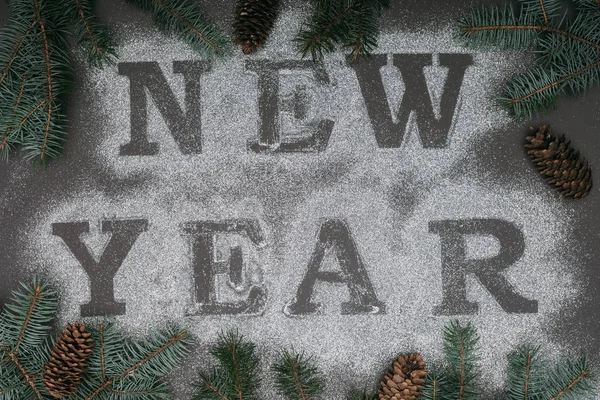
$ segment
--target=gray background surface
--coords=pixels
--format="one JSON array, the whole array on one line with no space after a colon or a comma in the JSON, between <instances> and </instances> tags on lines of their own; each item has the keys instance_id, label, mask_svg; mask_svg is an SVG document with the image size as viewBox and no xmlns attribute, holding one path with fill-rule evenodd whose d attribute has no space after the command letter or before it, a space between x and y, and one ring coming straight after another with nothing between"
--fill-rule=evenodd
<instances>
[{"instance_id":1,"label":"gray background surface","mask_svg":"<svg viewBox=\"0 0 600 400\"><path fill-rule=\"evenodd\" d=\"M11 290L16 288L18 281L30 279L20 256L31 220L50 198L59 199L78 190L84 182L106 193L114 193L143 184L144 175L120 179L112 178L101 166L93 155L93 136L98 128L87 123L85 113L93 113L85 93L78 89L69 99L68 116L70 120L69 137L62 160L51 162L47 169L36 167L16 156L8 163L0 164L0 266L0 305L6 300ZM486 176L491 184L510 187L519 177L528 176L532 179L538 179L522 147L522 139L529 125L550 123L558 130L568 134L575 148L580 149L596 172L600 163L600 88L595 88L588 93L571 98L561 97L558 110L523 124L518 131L495 131L489 138L489 144L475 152L475 159L470 163L464 163L462 167ZM572 241L576 244L571 269L586 282L574 313L565 313L554 332L557 341L572 349L588 353L595 362L600 361L600 275L598 263L600 259L600 196L598 192L600 185L596 185L587 200L570 203L575 215ZM400 26L418 29L434 24L440 14L446 19L459 17L473 2L467 1L412 0L408 1L392 0L392 8L386 10L382 19L383 31L392 26ZM152 25L150 16L121 0L103 0L97 2L96 10L104 23L110 26L136 20L141 30ZM224 28L231 25L234 1L200 1L201 7ZM0 27L5 24L8 13L6 4L0 3ZM76 74L75 78L80 84L81 74ZM76 64L76 70L80 71L85 67Z\"/></svg>"}]
</instances>

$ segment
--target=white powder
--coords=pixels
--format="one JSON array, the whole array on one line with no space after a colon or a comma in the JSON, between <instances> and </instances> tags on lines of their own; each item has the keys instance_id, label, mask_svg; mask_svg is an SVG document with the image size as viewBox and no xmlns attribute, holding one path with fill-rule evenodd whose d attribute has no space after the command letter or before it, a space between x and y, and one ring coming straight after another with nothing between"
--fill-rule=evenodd
<instances>
[{"instance_id":1,"label":"white powder","mask_svg":"<svg viewBox=\"0 0 600 400\"><path fill-rule=\"evenodd\" d=\"M317 154L256 155L246 152L246 139L258 137L257 78L244 70L244 56L238 51L232 58L214 63L212 71L202 77L202 122L203 154L182 156L156 108L149 99L148 138L160 144L159 155L148 157L120 157L119 145L129 142L129 80L112 68L90 73L85 89L94 99L98 112L92 139L97 145L97 157L115 180L142 172L149 176L143 188L123 189L118 195L109 195L88 187L60 202L51 202L31 231L29 253L33 272L45 271L62 283L63 304L60 321L78 319L79 305L90 301L88 277L59 237L50 235L52 222L90 221L91 231L84 239L97 257L107 241L99 232L102 218L147 218L150 228L140 236L114 279L116 300L126 302L127 314L118 319L131 333L140 334L169 320L178 322L195 334L201 346L173 380L182 399L198 365L205 365L206 347L222 329L235 328L259 346L266 372L280 346L292 346L315 355L328 380L326 399L338 399L350 388L373 384L398 352L421 351L429 361L442 359L442 328L451 318L433 316L433 307L441 302L442 289L439 235L429 233L428 221L443 219L500 218L516 223L526 237L525 255L504 273L519 294L539 302L538 314L507 314L475 279L468 279L468 299L480 304L480 314L460 318L474 322L481 334L483 379L496 388L502 385L506 363L505 355L518 344L533 339L552 355L561 351L548 334L568 303L577 300L578 285L567 262L566 242L571 214L568 204L561 201L532 172L529 180L517 179L512 187L493 187L487 177L462 177L455 173L458 164L476 156L471 149L486 146L486 138L511 125L509 116L491 101L503 82L523 64L523 53L474 53L474 65L467 69L447 149L422 149L414 119L401 149L378 149L354 71L345 65L342 53L326 57L325 65L332 82L328 88L315 86L309 73L295 72L282 74L282 91L302 83L312 95L309 118L329 118L336 122L327 151ZM261 250L249 249L256 281L268 289L268 302L262 316L184 317L193 305L193 273L187 236L181 235L183 222L239 217L259 219L269 246ZM347 220L379 300L386 303L386 315L340 316L340 303L349 298L345 286L317 284L313 301L324 303L322 314L291 319L282 310L293 297L304 275L321 218L339 217ZM185 44L154 31L123 36L119 53L121 62L157 61L181 105L185 88L180 74L172 74L172 61L200 59ZM379 53L469 53L452 40L451 25L427 32L385 32L380 41ZM266 48L252 58L273 60L298 59L290 41L304 17L298 10L285 9ZM405 87L396 68L384 67L382 72L392 111L397 110ZM433 104L439 116L439 99L448 71L435 65L424 70ZM469 238L469 257L490 257L498 247L493 238ZM261 398L276 399L269 377L263 386ZM237 297L220 284L222 300ZM516 126L514 140L520 140Z\"/></svg>"}]
</instances>

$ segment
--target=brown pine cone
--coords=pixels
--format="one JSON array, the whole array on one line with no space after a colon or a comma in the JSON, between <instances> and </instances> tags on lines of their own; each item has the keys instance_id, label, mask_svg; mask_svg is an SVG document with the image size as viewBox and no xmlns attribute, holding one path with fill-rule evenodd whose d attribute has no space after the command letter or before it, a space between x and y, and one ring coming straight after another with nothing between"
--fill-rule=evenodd
<instances>
[{"instance_id":1,"label":"brown pine cone","mask_svg":"<svg viewBox=\"0 0 600 400\"><path fill-rule=\"evenodd\" d=\"M56 398L62 398L70 395L76 392L81 382L81 375L86 369L88 360L92 353L93 341L91 337L91 333L86 332L86 327L78 322L74 324L69 324L61 334L51 352L51 357L47 364L43 367L43 380L46 388L51 395Z\"/></svg>"},{"instance_id":2,"label":"brown pine cone","mask_svg":"<svg viewBox=\"0 0 600 400\"><path fill-rule=\"evenodd\" d=\"M278 10L279 0L239 0L236 9L234 27L235 43L242 46L242 49L245 54L250 54L255 52L257 48L263 46L266 41L275 22Z\"/></svg>"},{"instance_id":3,"label":"brown pine cone","mask_svg":"<svg viewBox=\"0 0 600 400\"><path fill-rule=\"evenodd\" d=\"M529 156L546 181L564 196L579 199L586 197L589 193L592 187L592 178L591 169L587 161L581 157L579 153L572 148L569 141L566 141L565 136L557 137L552 134L552 127L548 125L544 125L532 136L527 136L525 147ZM530 128L533 133L535 128Z\"/></svg>"},{"instance_id":4,"label":"brown pine cone","mask_svg":"<svg viewBox=\"0 0 600 400\"><path fill-rule=\"evenodd\" d=\"M417 353L411 354L402 354L395 360L391 368L386 374L381 382L381 387L378 393L380 400L415 400L420 398L425 384L425 380L427 373L425 369L426 364L422 359L421 355Z\"/></svg>"}]
</instances>

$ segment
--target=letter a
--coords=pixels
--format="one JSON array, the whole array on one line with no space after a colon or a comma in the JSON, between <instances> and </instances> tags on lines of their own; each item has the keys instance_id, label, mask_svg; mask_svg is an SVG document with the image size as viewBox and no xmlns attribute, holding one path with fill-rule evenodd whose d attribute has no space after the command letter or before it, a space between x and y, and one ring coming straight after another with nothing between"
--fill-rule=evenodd
<instances>
[{"instance_id":1,"label":"letter a","mask_svg":"<svg viewBox=\"0 0 600 400\"><path fill-rule=\"evenodd\" d=\"M340 312L344 315L349 315L369 313L374 314L385 314L385 304L379 301L376 296L370 280L355 243L347 225L343 220L335 219L328 219L322 223L317 242L309 262L307 272L303 280L299 285L295 299L285 307L284 313L289 316L293 316L313 313L321 308L321 304L311 302L315 284L318 281L344 284L348 287L350 295L350 301L342 303ZM333 248L342 271L338 272L320 271L326 251Z\"/></svg>"}]
</instances>

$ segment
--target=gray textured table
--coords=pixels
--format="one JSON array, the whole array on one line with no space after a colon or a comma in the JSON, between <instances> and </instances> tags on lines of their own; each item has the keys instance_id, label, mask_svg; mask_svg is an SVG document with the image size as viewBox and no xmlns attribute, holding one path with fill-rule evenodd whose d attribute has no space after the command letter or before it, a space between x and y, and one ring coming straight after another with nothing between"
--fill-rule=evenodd
<instances>
[{"instance_id":1,"label":"gray textured table","mask_svg":"<svg viewBox=\"0 0 600 400\"><path fill-rule=\"evenodd\" d=\"M188 363L172 378L178 398L186 398L196 367L206 364L207 346L222 329L235 328L260 346L265 374L279 347L292 345L315 356L328 378L328 398L340 398L339 392L376 383L389 360L402 351L416 350L433 360L441 357L441 328L454 317L475 322L482 337L482 363L491 392L501 387L507 351L526 341L544 344L548 355L587 353L595 363L600 361L599 276L600 195L596 186L589 197L579 202L563 200L542 182L521 147L529 125L552 124L556 132L566 133L596 171L600 157L599 132L600 89L572 98L561 98L559 109L533 121L517 125L491 100L506 79L532 65L530 55L469 51L452 40L450 25L472 2L404 1L385 12L380 50L370 61L351 66L340 52L319 63L300 61L289 41L307 13L306 5L287 0L269 45L254 57L234 56L214 63L202 60L183 43L156 31L148 15L121 0L104 0L97 5L98 15L114 32L121 54L117 65L101 71L88 70L73 50L78 88L68 101L69 137L63 158L43 170L16 157L0 166L0 304L19 281L40 274L49 277L62 292L60 322L112 313L134 335L173 320L188 328L199 341ZM233 2L199 2L222 27L231 26ZM272 378L267 376L263 391L264 398L277 398L269 384ZM0 3L0 27L6 23L7 6Z\"/></svg>"}]
</instances>

